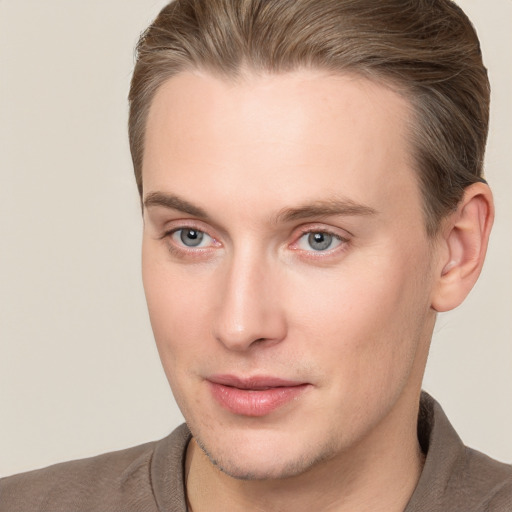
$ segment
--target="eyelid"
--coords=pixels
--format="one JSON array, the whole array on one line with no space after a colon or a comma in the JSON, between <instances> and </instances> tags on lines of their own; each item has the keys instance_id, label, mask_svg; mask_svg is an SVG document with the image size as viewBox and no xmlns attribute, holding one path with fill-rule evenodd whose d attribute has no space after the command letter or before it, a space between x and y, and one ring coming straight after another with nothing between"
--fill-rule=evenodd
<instances>
[{"instance_id":1,"label":"eyelid","mask_svg":"<svg viewBox=\"0 0 512 512\"><path fill-rule=\"evenodd\" d=\"M290 247L294 250L310 254L309 257L320 258L330 256L337 252L344 250L352 235L352 234L347 231L334 228L329 226L316 224L308 224L308 225L299 226L297 234L293 236L293 241ZM299 241L306 235L312 233L324 233L332 236L341 242L340 244L333 248L322 251L315 251L314 249L308 250L299 248L298 245ZM340 231L347 234L345 237Z\"/></svg>"},{"instance_id":2,"label":"eyelid","mask_svg":"<svg viewBox=\"0 0 512 512\"><path fill-rule=\"evenodd\" d=\"M326 233L331 235L342 240L348 241L353 235L345 229L340 228L336 228L325 224L315 223L308 223L310 224L301 225L296 229L297 235L293 236L296 240L305 234L312 233Z\"/></svg>"},{"instance_id":3,"label":"eyelid","mask_svg":"<svg viewBox=\"0 0 512 512\"><path fill-rule=\"evenodd\" d=\"M168 250L178 256L184 256L188 255L192 256L197 255L204 255L212 250L222 246L217 237L212 234L210 229L209 229L201 222L190 219L180 219L167 223L167 227L163 228L163 232L158 238L161 240L165 240ZM177 242L173 236L176 232L188 229L199 231L210 238L211 240L210 244L205 247L188 247Z\"/></svg>"},{"instance_id":4,"label":"eyelid","mask_svg":"<svg viewBox=\"0 0 512 512\"><path fill-rule=\"evenodd\" d=\"M165 223L161 228L161 235L157 238L163 239L176 232L176 231L188 229L199 231L209 236L213 239L217 239L218 238L211 233L212 229L208 226L206 226L203 222L192 219L172 219L174 220Z\"/></svg>"}]
</instances>

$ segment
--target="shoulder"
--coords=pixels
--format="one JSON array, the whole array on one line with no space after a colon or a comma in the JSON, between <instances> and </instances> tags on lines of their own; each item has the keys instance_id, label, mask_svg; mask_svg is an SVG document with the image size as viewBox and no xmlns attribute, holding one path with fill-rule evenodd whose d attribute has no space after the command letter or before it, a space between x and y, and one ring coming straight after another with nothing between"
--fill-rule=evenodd
<instances>
[{"instance_id":1,"label":"shoulder","mask_svg":"<svg viewBox=\"0 0 512 512\"><path fill-rule=\"evenodd\" d=\"M120 451L105 454L85 459L57 464L46 468L12 476L0 481L0 512L10 512L26 510L40 511L47 510L74 510L83 504L93 507L95 503L110 504L116 501L122 501L130 487L130 483L137 482L137 486L146 486L149 482L149 466L155 442Z\"/></svg>"},{"instance_id":2,"label":"shoulder","mask_svg":"<svg viewBox=\"0 0 512 512\"><path fill-rule=\"evenodd\" d=\"M155 451L181 444L175 447L183 453L183 436L175 436L184 427L180 427L162 441L148 443L134 447L89 458L57 464L46 468L11 476L0 480L0 512L41 512L45 511L58 512L101 510L118 511L136 510L142 512L156 512L157 508L152 487L152 468ZM174 470L180 474L182 465L178 465Z\"/></svg>"},{"instance_id":3,"label":"shoulder","mask_svg":"<svg viewBox=\"0 0 512 512\"><path fill-rule=\"evenodd\" d=\"M512 508L512 466L495 460L477 451L465 446L451 425L440 405L424 392L421 400L418 427L418 434L420 443L426 455L425 464L419 482L405 512L444 512L448 510L452 512L510 512Z\"/></svg>"},{"instance_id":4,"label":"shoulder","mask_svg":"<svg viewBox=\"0 0 512 512\"><path fill-rule=\"evenodd\" d=\"M487 510L495 512L508 511L512 511L512 465L499 462L478 451L465 447L464 467L461 470L460 475L454 479L458 482L458 487L462 489L471 501L471 496L477 494L483 510Z\"/></svg>"}]
</instances>

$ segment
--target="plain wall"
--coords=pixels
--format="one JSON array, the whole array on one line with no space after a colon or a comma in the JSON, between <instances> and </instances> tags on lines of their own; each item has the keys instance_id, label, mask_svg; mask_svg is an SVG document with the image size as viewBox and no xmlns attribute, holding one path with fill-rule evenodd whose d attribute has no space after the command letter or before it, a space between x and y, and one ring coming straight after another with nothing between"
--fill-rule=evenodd
<instances>
[{"instance_id":1,"label":"plain wall","mask_svg":"<svg viewBox=\"0 0 512 512\"><path fill-rule=\"evenodd\" d=\"M128 86L133 63L133 50L137 37L166 2L146 0L93 0L78 2L67 0L0 0L0 476L121 448L162 437L182 421L161 368L150 329L140 277L141 218L126 136ZM492 125L486 163L487 177L495 193L497 218L485 268L478 284L462 308L439 317L424 385L442 404L465 443L504 461L512 461L512 193L509 150L512 142L512 2L508 0L460 0L478 29L493 88Z\"/></svg>"}]
</instances>

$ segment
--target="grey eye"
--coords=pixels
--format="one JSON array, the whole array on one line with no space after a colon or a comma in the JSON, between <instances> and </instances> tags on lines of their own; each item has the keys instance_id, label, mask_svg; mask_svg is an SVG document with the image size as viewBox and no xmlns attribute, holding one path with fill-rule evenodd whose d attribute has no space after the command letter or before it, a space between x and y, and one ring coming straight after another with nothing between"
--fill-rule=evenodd
<instances>
[{"instance_id":1,"label":"grey eye","mask_svg":"<svg viewBox=\"0 0 512 512\"><path fill-rule=\"evenodd\" d=\"M334 236L328 233L324 232L313 232L308 234L307 240L308 244L313 250L318 251L323 251L330 248L333 242Z\"/></svg>"},{"instance_id":2,"label":"grey eye","mask_svg":"<svg viewBox=\"0 0 512 512\"><path fill-rule=\"evenodd\" d=\"M177 232L179 233L179 237L181 241L185 246L190 247L196 247L200 245L204 237L204 233L201 231L193 229L181 229Z\"/></svg>"}]
</instances>

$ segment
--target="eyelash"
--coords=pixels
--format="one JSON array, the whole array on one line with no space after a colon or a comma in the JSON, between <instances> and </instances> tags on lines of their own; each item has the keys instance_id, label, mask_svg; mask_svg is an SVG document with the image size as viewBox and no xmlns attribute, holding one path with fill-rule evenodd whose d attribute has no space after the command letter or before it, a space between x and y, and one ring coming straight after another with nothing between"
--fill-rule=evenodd
<instances>
[{"instance_id":1,"label":"eyelash","mask_svg":"<svg viewBox=\"0 0 512 512\"><path fill-rule=\"evenodd\" d=\"M181 231L191 230L202 233L211 238L215 245L219 246L221 245L216 238L208 234L207 231L196 226L192 225L183 225L166 231L159 239L167 240L167 248L172 254L178 257L201 257L217 247L210 246L206 247L188 247L184 245L178 245L173 239L173 235Z\"/></svg>"},{"instance_id":2,"label":"eyelash","mask_svg":"<svg viewBox=\"0 0 512 512\"><path fill-rule=\"evenodd\" d=\"M320 259L329 257L336 253L344 251L350 240L346 237L344 237L337 233L324 227L312 227L308 226L300 230L298 236L294 237L295 241L289 246L292 250L303 253L308 259ZM166 231L160 238L168 240L168 248L171 253L179 257L203 257L213 249L222 246L215 237L211 235L205 230L193 225L183 225ZM195 248L177 244L173 239L173 235L181 231L187 230L193 230L202 233L210 238L214 242L215 246L199 247ZM309 250L298 248L299 243L306 235L321 234L329 235L340 243L335 247L316 251L312 248Z\"/></svg>"},{"instance_id":3,"label":"eyelash","mask_svg":"<svg viewBox=\"0 0 512 512\"><path fill-rule=\"evenodd\" d=\"M309 255L306 257L317 259L332 256L336 251L336 253L345 249L349 239L340 235L332 230L327 229L323 227L314 228L309 227L302 229L296 240L292 245L292 250L300 251ZM297 246L304 237L313 234L321 234L328 235L340 243L334 248L329 248L325 250L319 250L315 251L312 247L311 250L301 249Z\"/></svg>"}]
</instances>

